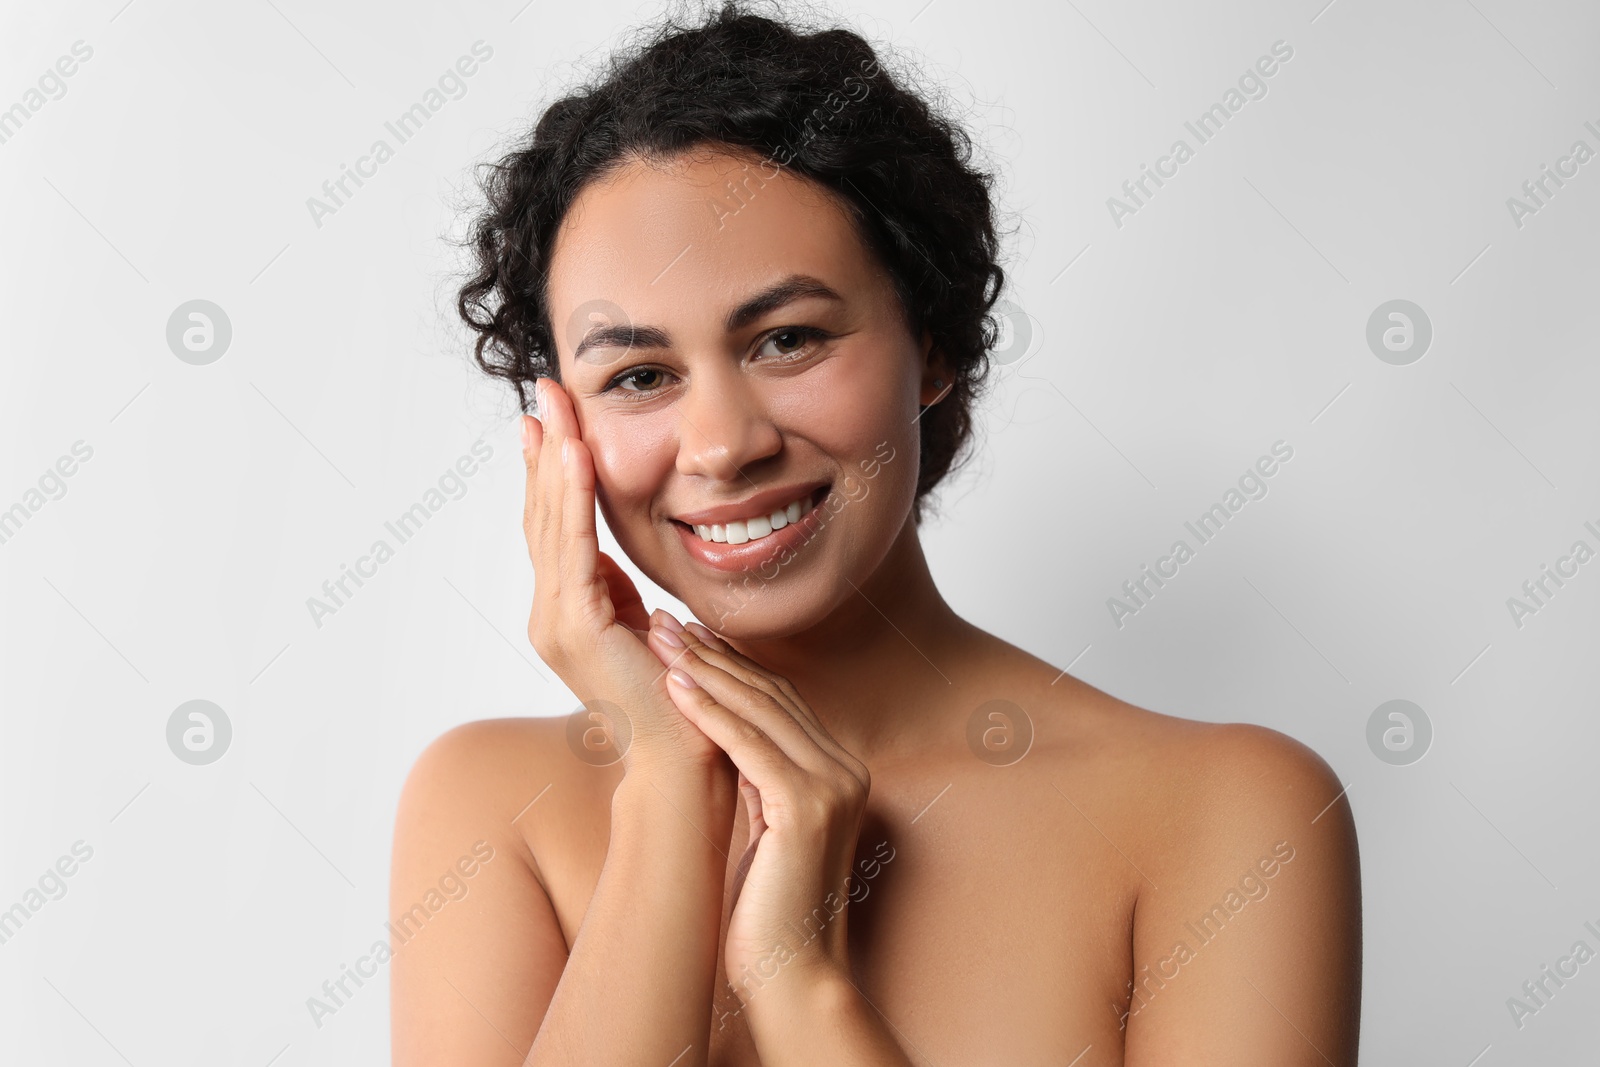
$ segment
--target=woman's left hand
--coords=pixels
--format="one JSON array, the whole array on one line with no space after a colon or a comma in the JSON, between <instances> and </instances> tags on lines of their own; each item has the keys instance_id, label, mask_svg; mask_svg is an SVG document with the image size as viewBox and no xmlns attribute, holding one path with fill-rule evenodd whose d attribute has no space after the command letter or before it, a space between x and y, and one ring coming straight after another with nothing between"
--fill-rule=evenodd
<instances>
[{"instance_id":1,"label":"woman's left hand","mask_svg":"<svg viewBox=\"0 0 1600 1067\"><path fill-rule=\"evenodd\" d=\"M670 665L668 691L679 710L727 754L739 772L739 785L750 827L732 890L734 901L724 948L725 972L737 995L758 1015L757 1003L807 1000L814 991L850 979L846 925L851 866L871 784L867 768L834 740L792 683L737 652L704 627L691 623L700 633L673 630L686 646Z\"/></svg>"}]
</instances>

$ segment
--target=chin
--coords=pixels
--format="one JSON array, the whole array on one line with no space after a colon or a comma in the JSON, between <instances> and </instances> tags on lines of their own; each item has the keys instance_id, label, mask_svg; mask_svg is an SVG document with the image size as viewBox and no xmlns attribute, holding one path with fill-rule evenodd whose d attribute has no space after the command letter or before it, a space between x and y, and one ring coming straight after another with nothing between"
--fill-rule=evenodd
<instances>
[{"instance_id":1,"label":"chin","mask_svg":"<svg viewBox=\"0 0 1600 1067\"><path fill-rule=\"evenodd\" d=\"M755 569L733 574L696 573L687 581L680 581L672 591L703 624L727 637L751 640L775 638L802 631L826 616L838 588L848 586L826 570L822 558L805 559L802 552L788 564ZM697 572L703 569L698 563L687 564Z\"/></svg>"},{"instance_id":2,"label":"chin","mask_svg":"<svg viewBox=\"0 0 1600 1067\"><path fill-rule=\"evenodd\" d=\"M752 582L747 593L712 592L698 596L690 592L691 599L685 601L694 612L694 617L722 636L735 640L757 642L779 639L805 631L825 619L834 606L825 599L809 595L812 590L785 589L776 584Z\"/></svg>"}]
</instances>

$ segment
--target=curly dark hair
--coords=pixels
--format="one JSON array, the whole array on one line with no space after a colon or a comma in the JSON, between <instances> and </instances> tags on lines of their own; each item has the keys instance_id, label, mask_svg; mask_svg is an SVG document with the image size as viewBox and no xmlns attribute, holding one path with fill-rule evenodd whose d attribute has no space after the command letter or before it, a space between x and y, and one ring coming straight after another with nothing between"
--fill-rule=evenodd
<instances>
[{"instance_id":1,"label":"curly dark hair","mask_svg":"<svg viewBox=\"0 0 1600 1067\"><path fill-rule=\"evenodd\" d=\"M517 146L479 177L485 204L466 233L471 269L456 298L457 313L476 334L475 359L484 372L512 382L524 412L536 377L560 378L545 286L554 239L570 206L586 184L635 159L666 160L693 148L717 147L754 152L825 187L845 207L865 243L890 275L914 338L928 330L954 379L948 395L919 418L921 457L913 519L921 522L925 496L963 460L973 432L972 404L983 388L1000 328L991 312L1004 283L991 197L994 175L972 165L973 141L962 127L907 87L910 75L890 76L871 45L850 29L802 27L787 13L771 19L753 11L751 0L727 0L696 23L684 24L672 16L642 30L642 38L612 54L600 78L549 105Z\"/></svg>"}]
</instances>

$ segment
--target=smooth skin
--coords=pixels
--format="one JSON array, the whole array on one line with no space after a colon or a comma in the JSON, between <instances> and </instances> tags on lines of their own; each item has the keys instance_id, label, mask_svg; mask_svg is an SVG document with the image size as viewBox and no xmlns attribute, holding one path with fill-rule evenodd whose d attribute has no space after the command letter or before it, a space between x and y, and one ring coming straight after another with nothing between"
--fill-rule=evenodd
<instances>
[{"instance_id":1,"label":"smooth skin","mask_svg":"<svg viewBox=\"0 0 1600 1067\"><path fill-rule=\"evenodd\" d=\"M838 202L807 180L735 151L708 150L653 163L635 161L581 192L559 233L548 284L562 383L541 379L537 418L524 416L525 530L536 581L529 640L593 716L485 720L454 728L424 750L407 780L396 819L391 914L422 916L391 961L393 1063L431 1065L1055 1064L1076 1067L1347 1067L1357 1061L1361 956L1359 861L1350 805L1329 765L1301 743L1258 725L1200 723L1132 707L962 620L939 596L912 521L920 408L940 398L941 358L930 336L912 337L889 279ZM777 570L742 584L690 557L670 516L824 478L840 503L820 532ZM631 560L706 625L648 610L624 571L597 547L597 511ZM416 909L480 840L494 849L458 898ZM734 316L753 296L802 275L833 294L795 292Z\"/></svg>"}]
</instances>

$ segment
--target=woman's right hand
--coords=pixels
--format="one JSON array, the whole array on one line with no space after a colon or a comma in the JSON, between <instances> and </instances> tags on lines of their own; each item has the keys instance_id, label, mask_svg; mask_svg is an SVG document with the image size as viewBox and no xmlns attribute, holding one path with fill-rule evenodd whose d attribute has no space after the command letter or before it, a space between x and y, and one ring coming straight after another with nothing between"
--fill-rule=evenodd
<instances>
[{"instance_id":1,"label":"woman's right hand","mask_svg":"<svg viewBox=\"0 0 1600 1067\"><path fill-rule=\"evenodd\" d=\"M549 378L536 381L539 418L522 415L523 451L527 475L523 525L535 574L535 593L527 632L537 654L593 712L620 709L628 721L610 724L613 743L619 744L626 773L650 775L701 771L726 762L720 749L678 711L666 689L666 663L683 652L661 639L662 624L646 612L636 586L612 558L597 549L594 458L582 439L573 404L563 388ZM659 657L646 642L665 653Z\"/></svg>"}]
</instances>

